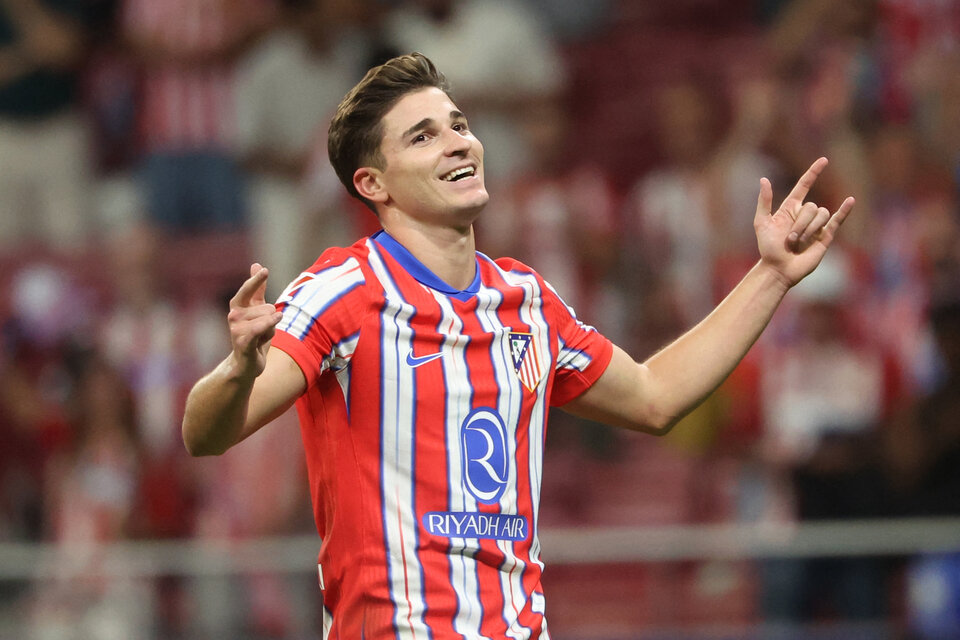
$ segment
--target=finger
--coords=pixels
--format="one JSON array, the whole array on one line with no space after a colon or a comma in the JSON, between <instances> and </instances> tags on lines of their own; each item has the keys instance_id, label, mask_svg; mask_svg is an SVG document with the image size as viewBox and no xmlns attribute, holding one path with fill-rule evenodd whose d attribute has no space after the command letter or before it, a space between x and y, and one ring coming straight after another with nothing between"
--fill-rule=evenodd
<instances>
[{"instance_id":1,"label":"finger","mask_svg":"<svg viewBox=\"0 0 960 640\"><path fill-rule=\"evenodd\" d=\"M761 222L764 218L769 217L772 211L772 201L773 199L772 186L769 180L765 177L760 180L761 184L755 217L755 223Z\"/></svg>"},{"instance_id":2,"label":"finger","mask_svg":"<svg viewBox=\"0 0 960 640\"><path fill-rule=\"evenodd\" d=\"M797 247L799 243L800 239L816 216L818 211L817 204L810 202L803 204L799 211L797 212L792 226L787 238L788 245L792 247Z\"/></svg>"},{"instance_id":3,"label":"finger","mask_svg":"<svg viewBox=\"0 0 960 640\"><path fill-rule=\"evenodd\" d=\"M789 204L794 208L802 203L819 176L827 165L828 161L826 157L822 157L817 159L801 177L786 198L783 203L785 207Z\"/></svg>"},{"instance_id":4,"label":"finger","mask_svg":"<svg viewBox=\"0 0 960 640\"><path fill-rule=\"evenodd\" d=\"M276 325L274 324L269 326L269 328L260 335L256 343L258 349L270 341L274 336L276 332Z\"/></svg>"},{"instance_id":5,"label":"finger","mask_svg":"<svg viewBox=\"0 0 960 640\"><path fill-rule=\"evenodd\" d=\"M275 333L275 327L283 316L278 310L271 313L259 315L243 321L237 321L230 327L234 337L234 345L242 352L247 352L258 347L268 340L272 338Z\"/></svg>"},{"instance_id":6,"label":"finger","mask_svg":"<svg viewBox=\"0 0 960 640\"><path fill-rule=\"evenodd\" d=\"M273 304L266 303L254 305L243 307L236 307L230 310L228 314L228 321L230 325L239 327L248 322L264 317L276 316L278 320L282 315Z\"/></svg>"},{"instance_id":7,"label":"finger","mask_svg":"<svg viewBox=\"0 0 960 640\"><path fill-rule=\"evenodd\" d=\"M797 243L797 247L802 250L809 246L815 240L821 237L823 228L829 220L831 216L829 210L824 207L818 207L814 217L799 236Z\"/></svg>"},{"instance_id":8,"label":"finger","mask_svg":"<svg viewBox=\"0 0 960 640\"><path fill-rule=\"evenodd\" d=\"M267 269L256 263L251 266L251 276L241 286L234 297L230 300L230 307L232 308L263 304L265 303L265 290L268 273Z\"/></svg>"},{"instance_id":9,"label":"finger","mask_svg":"<svg viewBox=\"0 0 960 640\"><path fill-rule=\"evenodd\" d=\"M852 210L856 202L852 196L846 198L835 213L831 217L824 227L823 238L825 242L829 243L839 228Z\"/></svg>"}]
</instances>

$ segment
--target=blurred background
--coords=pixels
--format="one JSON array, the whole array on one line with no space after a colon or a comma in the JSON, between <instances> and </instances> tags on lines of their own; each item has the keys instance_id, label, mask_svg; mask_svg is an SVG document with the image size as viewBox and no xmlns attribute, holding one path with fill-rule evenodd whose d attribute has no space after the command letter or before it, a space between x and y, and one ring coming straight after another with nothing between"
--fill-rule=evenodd
<instances>
[{"instance_id":1,"label":"blurred background","mask_svg":"<svg viewBox=\"0 0 960 640\"><path fill-rule=\"evenodd\" d=\"M222 458L191 460L180 442L180 415L189 386L227 353L226 303L255 260L270 267L273 297L327 246L345 244L376 229L374 216L346 196L326 160L325 128L339 100L369 66L400 52L423 51L446 73L486 152L490 204L478 225L479 247L490 256L512 255L539 268L583 318L641 359L704 316L757 258L752 221L761 176L772 179L777 203L808 165L823 154L832 162L809 198L834 209L851 193L859 202L823 266L792 292L760 342L724 386L665 439L621 432L554 413L550 421L541 512L550 635L559 640L666 638L960 638L960 103L960 3L956 0L698 0L164 0L0 0L0 638L59 639L319 638L320 594L312 568L317 550L296 419L289 414Z\"/></svg>"}]
</instances>

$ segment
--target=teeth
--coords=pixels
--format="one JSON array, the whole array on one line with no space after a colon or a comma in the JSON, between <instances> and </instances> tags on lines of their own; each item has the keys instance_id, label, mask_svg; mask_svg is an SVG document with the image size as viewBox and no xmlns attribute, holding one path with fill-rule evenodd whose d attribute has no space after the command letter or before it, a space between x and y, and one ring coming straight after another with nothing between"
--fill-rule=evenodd
<instances>
[{"instance_id":1,"label":"teeth","mask_svg":"<svg viewBox=\"0 0 960 640\"><path fill-rule=\"evenodd\" d=\"M454 170L442 177L442 179L446 181L451 181L465 175L474 175L474 167L464 167L459 169Z\"/></svg>"}]
</instances>

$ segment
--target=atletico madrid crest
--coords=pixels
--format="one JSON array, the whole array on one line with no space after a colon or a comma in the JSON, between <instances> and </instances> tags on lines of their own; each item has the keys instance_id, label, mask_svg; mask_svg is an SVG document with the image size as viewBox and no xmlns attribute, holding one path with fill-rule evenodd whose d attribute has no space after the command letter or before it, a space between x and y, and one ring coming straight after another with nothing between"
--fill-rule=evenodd
<instances>
[{"instance_id":1,"label":"atletico madrid crest","mask_svg":"<svg viewBox=\"0 0 960 640\"><path fill-rule=\"evenodd\" d=\"M515 370L520 380L528 390L534 391L543 375L543 371L532 333L510 332L509 337L512 357Z\"/></svg>"}]
</instances>

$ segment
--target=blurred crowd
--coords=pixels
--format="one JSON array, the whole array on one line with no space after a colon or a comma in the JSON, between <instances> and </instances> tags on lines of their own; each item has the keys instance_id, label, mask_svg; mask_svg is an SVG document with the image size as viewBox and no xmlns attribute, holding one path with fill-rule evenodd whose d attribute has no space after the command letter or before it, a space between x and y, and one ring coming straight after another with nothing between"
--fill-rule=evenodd
<instances>
[{"instance_id":1,"label":"blurred crowd","mask_svg":"<svg viewBox=\"0 0 960 640\"><path fill-rule=\"evenodd\" d=\"M378 228L372 214L347 197L326 159L326 126L339 100L369 67L401 52L420 50L438 63L485 148L490 204L478 225L479 248L490 256L511 255L537 267L579 314L640 359L707 314L757 258L752 222L761 176L771 178L777 201L820 154L831 162L810 198L833 209L850 193L858 203L823 265L790 294L762 339L726 384L664 440L625 434L556 414L552 417L544 491L544 523L571 525L778 522L960 514L960 268L960 3L955 0L685 0L669 3L602 0L0 0L0 541L52 541L66 546L134 539L222 539L313 531L295 415L288 415L221 459L190 460L180 441L180 411L191 384L226 354L225 305L253 260L270 267L273 297L327 246L345 244ZM74 562L62 586L0 590L0 606L26 606L45 637L141 637L146 628L133 606L98 617L98 604L111 597L149 603L163 635L231 628L284 638L297 619L286 612L294 587L265 575L245 580L242 611L209 605L223 588L171 578L135 588L97 579L96 555ZM960 560L948 556L896 563L876 560L772 560L759 567L758 618L791 623L830 618L885 619L900 610L918 634L960 628L960 607L923 598L930 580L958 580ZM890 594L907 582L905 603Z\"/></svg>"}]
</instances>

